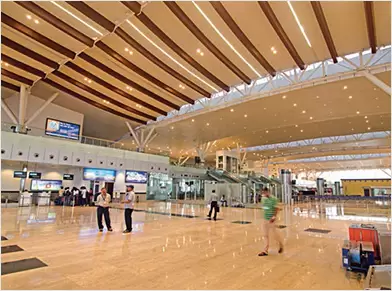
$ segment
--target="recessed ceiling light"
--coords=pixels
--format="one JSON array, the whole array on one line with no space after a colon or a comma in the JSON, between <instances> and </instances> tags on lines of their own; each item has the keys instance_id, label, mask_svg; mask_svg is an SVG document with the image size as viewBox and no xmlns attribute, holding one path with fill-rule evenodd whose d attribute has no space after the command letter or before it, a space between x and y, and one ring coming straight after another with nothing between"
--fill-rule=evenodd
<instances>
[{"instance_id":1,"label":"recessed ceiling light","mask_svg":"<svg viewBox=\"0 0 392 291\"><path fill-rule=\"evenodd\" d=\"M234 112L234 111L233 107L231 110L230 108L230 112Z\"/></svg>"},{"instance_id":2,"label":"recessed ceiling light","mask_svg":"<svg viewBox=\"0 0 392 291\"><path fill-rule=\"evenodd\" d=\"M317 96L315 97L318 99L321 97Z\"/></svg>"},{"instance_id":3,"label":"recessed ceiling light","mask_svg":"<svg viewBox=\"0 0 392 291\"><path fill-rule=\"evenodd\" d=\"M266 129L266 133L269 133L268 129L267 131Z\"/></svg>"},{"instance_id":4,"label":"recessed ceiling light","mask_svg":"<svg viewBox=\"0 0 392 291\"><path fill-rule=\"evenodd\" d=\"M262 108L265 110L267 110L267 108Z\"/></svg>"},{"instance_id":5,"label":"recessed ceiling light","mask_svg":"<svg viewBox=\"0 0 392 291\"><path fill-rule=\"evenodd\" d=\"M295 127L298 127L298 125L295 125Z\"/></svg>"},{"instance_id":6,"label":"recessed ceiling light","mask_svg":"<svg viewBox=\"0 0 392 291\"><path fill-rule=\"evenodd\" d=\"M369 120L366 120L366 123L369 123Z\"/></svg>"},{"instance_id":7,"label":"recessed ceiling light","mask_svg":"<svg viewBox=\"0 0 392 291\"><path fill-rule=\"evenodd\" d=\"M193 119L190 121L194 122L196 120Z\"/></svg>"},{"instance_id":8,"label":"recessed ceiling light","mask_svg":"<svg viewBox=\"0 0 392 291\"><path fill-rule=\"evenodd\" d=\"M208 126L211 124L207 123L205 124Z\"/></svg>"},{"instance_id":9,"label":"recessed ceiling light","mask_svg":"<svg viewBox=\"0 0 392 291\"><path fill-rule=\"evenodd\" d=\"M303 131L301 128L300 132L302 133Z\"/></svg>"},{"instance_id":10,"label":"recessed ceiling light","mask_svg":"<svg viewBox=\"0 0 392 291\"><path fill-rule=\"evenodd\" d=\"M7 68L9 65L8 63L4 63L4 64Z\"/></svg>"},{"instance_id":11,"label":"recessed ceiling light","mask_svg":"<svg viewBox=\"0 0 392 291\"><path fill-rule=\"evenodd\" d=\"M354 131L354 128L350 129L353 131Z\"/></svg>"},{"instance_id":12,"label":"recessed ceiling light","mask_svg":"<svg viewBox=\"0 0 392 291\"><path fill-rule=\"evenodd\" d=\"M39 24L39 22L36 18L34 21L35 24Z\"/></svg>"},{"instance_id":13,"label":"recessed ceiling light","mask_svg":"<svg viewBox=\"0 0 392 291\"><path fill-rule=\"evenodd\" d=\"M199 54L202 56L204 56L204 53L202 52Z\"/></svg>"},{"instance_id":14,"label":"recessed ceiling light","mask_svg":"<svg viewBox=\"0 0 392 291\"><path fill-rule=\"evenodd\" d=\"M87 81L88 80L85 76L84 80Z\"/></svg>"},{"instance_id":15,"label":"recessed ceiling light","mask_svg":"<svg viewBox=\"0 0 392 291\"><path fill-rule=\"evenodd\" d=\"M287 99L285 98L288 96L284 95L282 97L283 99Z\"/></svg>"},{"instance_id":16,"label":"recessed ceiling light","mask_svg":"<svg viewBox=\"0 0 392 291\"><path fill-rule=\"evenodd\" d=\"M298 104L294 103L293 106L296 107L297 105Z\"/></svg>"},{"instance_id":17,"label":"recessed ceiling light","mask_svg":"<svg viewBox=\"0 0 392 291\"><path fill-rule=\"evenodd\" d=\"M305 114L306 112L307 111L303 110L302 113Z\"/></svg>"},{"instance_id":18,"label":"recessed ceiling light","mask_svg":"<svg viewBox=\"0 0 392 291\"><path fill-rule=\"evenodd\" d=\"M312 118L314 117L309 117L310 120L314 119Z\"/></svg>"},{"instance_id":19,"label":"recessed ceiling light","mask_svg":"<svg viewBox=\"0 0 392 291\"><path fill-rule=\"evenodd\" d=\"M249 115L245 114L244 117L247 118L248 116Z\"/></svg>"},{"instance_id":20,"label":"recessed ceiling light","mask_svg":"<svg viewBox=\"0 0 392 291\"><path fill-rule=\"evenodd\" d=\"M371 127L368 127L368 130L371 130Z\"/></svg>"},{"instance_id":21,"label":"recessed ceiling light","mask_svg":"<svg viewBox=\"0 0 392 291\"><path fill-rule=\"evenodd\" d=\"M359 110L358 112L357 110L356 114L360 114Z\"/></svg>"},{"instance_id":22,"label":"recessed ceiling light","mask_svg":"<svg viewBox=\"0 0 392 291\"><path fill-rule=\"evenodd\" d=\"M88 83L91 83L91 80L88 80Z\"/></svg>"},{"instance_id":23,"label":"recessed ceiling light","mask_svg":"<svg viewBox=\"0 0 392 291\"><path fill-rule=\"evenodd\" d=\"M198 47L197 52L198 53L202 52L201 51Z\"/></svg>"},{"instance_id":24,"label":"recessed ceiling light","mask_svg":"<svg viewBox=\"0 0 392 291\"><path fill-rule=\"evenodd\" d=\"M349 87L346 86L344 86L343 89L345 90Z\"/></svg>"},{"instance_id":25,"label":"recessed ceiling light","mask_svg":"<svg viewBox=\"0 0 392 291\"><path fill-rule=\"evenodd\" d=\"M366 116L363 118L367 119L369 117Z\"/></svg>"},{"instance_id":26,"label":"recessed ceiling light","mask_svg":"<svg viewBox=\"0 0 392 291\"><path fill-rule=\"evenodd\" d=\"M130 50L127 48L123 49L127 52Z\"/></svg>"},{"instance_id":27,"label":"recessed ceiling light","mask_svg":"<svg viewBox=\"0 0 392 291\"><path fill-rule=\"evenodd\" d=\"M26 15L26 18L30 20L32 19L32 16L30 15Z\"/></svg>"},{"instance_id":28,"label":"recessed ceiling light","mask_svg":"<svg viewBox=\"0 0 392 291\"><path fill-rule=\"evenodd\" d=\"M133 55L133 51L129 51L129 54L132 55Z\"/></svg>"},{"instance_id":29,"label":"recessed ceiling light","mask_svg":"<svg viewBox=\"0 0 392 291\"><path fill-rule=\"evenodd\" d=\"M347 98L352 99L353 97L351 95Z\"/></svg>"}]
</instances>

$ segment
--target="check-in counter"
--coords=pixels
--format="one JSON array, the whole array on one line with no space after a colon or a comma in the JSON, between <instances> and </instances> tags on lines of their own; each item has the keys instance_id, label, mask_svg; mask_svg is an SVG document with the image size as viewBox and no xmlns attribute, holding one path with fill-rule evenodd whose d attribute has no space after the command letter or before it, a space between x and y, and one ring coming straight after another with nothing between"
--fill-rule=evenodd
<instances>
[{"instance_id":1,"label":"check-in counter","mask_svg":"<svg viewBox=\"0 0 392 291\"><path fill-rule=\"evenodd\" d=\"M21 207L25 207L33 205L32 204L32 193L23 193L21 194L20 195L19 202L19 206Z\"/></svg>"},{"instance_id":2,"label":"check-in counter","mask_svg":"<svg viewBox=\"0 0 392 291\"><path fill-rule=\"evenodd\" d=\"M43 192L44 193L39 193L37 197L37 205L40 206L47 206L51 203L50 202L51 193L47 193Z\"/></svg>"}]
</instances>

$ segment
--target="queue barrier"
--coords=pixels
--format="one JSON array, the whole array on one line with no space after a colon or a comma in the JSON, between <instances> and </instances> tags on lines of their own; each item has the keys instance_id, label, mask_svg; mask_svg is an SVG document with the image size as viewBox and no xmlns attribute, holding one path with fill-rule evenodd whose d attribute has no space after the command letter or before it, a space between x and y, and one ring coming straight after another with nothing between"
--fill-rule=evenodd
<instances>
[{"instance_id":1,"label":"queue barrier","mask_svg":"<svg viewBox=\"0 0 392 291\"><path fill-rule=\"evenodd\" d=\"M306 203L307 202L317 201L334 202L351 202L349 201L358 202L375 202L377 201L386 202L390 201L391 197L392 196L374 196L346 195L317 195L307 196L303 197Z\"/></svg>"}]
</instances>

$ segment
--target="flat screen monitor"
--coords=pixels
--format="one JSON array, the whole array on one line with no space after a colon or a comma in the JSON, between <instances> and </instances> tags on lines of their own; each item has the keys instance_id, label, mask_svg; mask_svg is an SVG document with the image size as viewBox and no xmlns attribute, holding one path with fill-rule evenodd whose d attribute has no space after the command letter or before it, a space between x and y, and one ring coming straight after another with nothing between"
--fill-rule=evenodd
<instances>
[{"instance_id":1,"label":"flat screen monitor","mask_svg":"<svg viewBox=\"0 0 392 291\"><path fill-rule=\"evenodd\" d=\"M148 173L146 172L138 171L126 170L125 175L125 183L136 183L143 184L147 183L148 179Z\"/></svg>"},{"instance_id":2,"label":"flat screen monitor","mask_svg":"<svg viewBox=\"0 0 392 291\"><path fill-rule=\"evenodd\" d=\"M59 191L61 188L62 184L62 180L32 180L31 183L31 191Z\"/></svg>"},{"instance_id":3,"label":"flat screen monitor","mask_svg":"<svg viewBox=\"0 0 392 291\"><path fill-rule=\"evenodd\" d=\"M115 182L116 175L116 171L114 170L109 169L89 168L84 168L83 171L83 179L85 180L100 181L111 182Z\"/></svg>"},{"instance_id":4,"label":"flat screen monitor","mask_svg":"<svg viewBox=\"0 0 392 291\"><path fill-rule=\"evenodd\" d=\"M74 175L72 174L63 174L63 180L74 180Z\"/></svg>"},{"instance_id":5,"label":"flat screen monitor","mask_svg":"<svg viewBox=\"0 0 392 291\"><path fill-rule=\"evenodd\" d=\"M21 171L14 171L14 173L13 177L16 178L27 178L27 172Z\"/></svg>"},{"instance_id":6,"label":"flat screen monitor","mask_svg":"<svg viewBox=\"0 0 392 291\"><path fill-rule=\"evenodd\" d=\"M75 140L79 140L80 132L80 125L72 123L62 121L50 118L46 119L45 133L46 135L63 138Z\"/></svg>"},{"instance_id":7,"label":"flat screen monitor","mask_svg":"<svg viewBox=\"0 0 392 291\"><path fill-rule=\"evenodd\" d=\"M31 179L41 179L41 173L37 172L29 172L29 176L27 176Z\"/></svg>"}]
</instances>

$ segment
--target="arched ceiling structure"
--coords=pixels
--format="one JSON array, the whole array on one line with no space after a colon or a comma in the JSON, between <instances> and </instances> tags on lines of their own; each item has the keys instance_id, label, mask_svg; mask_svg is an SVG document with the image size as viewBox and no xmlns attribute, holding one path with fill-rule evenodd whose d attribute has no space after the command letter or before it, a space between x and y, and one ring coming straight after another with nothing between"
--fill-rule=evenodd
<instances>
[{"instance_id":1,"label":"arched ceiling structure","mask_svg":"<svg viewBox=\"0 0 392 291\"><path fill-rule=\"evenodd\" d=\"M202 142L215 141L213 150L239 145L247 147L322 137L390 130L390 96L364 77L340 80L237 104L231 108L223 108L159 126L159 118L188 104L193 104L220 92L226 94L243 84L252 85L255 80L268 76L272 78L284 70L297 69L299 75L312 64L326 61L336 64L349 54L366 51L375 55L381 47L390 46L391 24L390 1L275 2L159 2L113 1L19 2L2 2L2 98L6 99L25 84L33 94L45 99L57 90L60 94L54 103L85 114L84 135L118 141L128 130L124 121L129 121L135 128L153 121L159 136L149 145L152 151L169 153L173 156L192 155L193 148ZM390 68L373 75L390 87ZM129 140L123 140L130 147L134 147Z\"/></svg>"}]
</instances>

